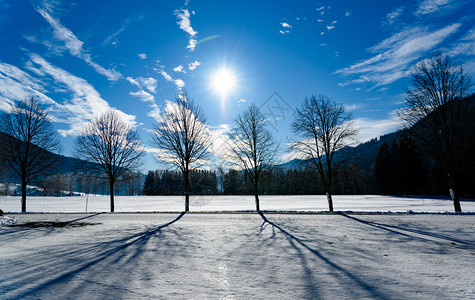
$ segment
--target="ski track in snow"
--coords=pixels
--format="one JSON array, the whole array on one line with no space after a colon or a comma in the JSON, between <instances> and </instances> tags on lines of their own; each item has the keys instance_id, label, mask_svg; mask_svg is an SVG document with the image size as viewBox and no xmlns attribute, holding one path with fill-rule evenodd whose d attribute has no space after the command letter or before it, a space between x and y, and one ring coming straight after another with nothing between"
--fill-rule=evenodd
<instances>
[{"instance_id":1,"label":"ski track in snow","mask_svg":"<svg viewBox=\"0 0 475 300\"><path fill-rule=\"evenodd\" d=\"M33 222L62 222L63 227L0 227L0 299L475 299L475 294L475 215L413 214L366 215L354 214L265 214L249 213L237 214L132 213L44 214L15 214L17 225Z\"/></svg>"}]
</instances>

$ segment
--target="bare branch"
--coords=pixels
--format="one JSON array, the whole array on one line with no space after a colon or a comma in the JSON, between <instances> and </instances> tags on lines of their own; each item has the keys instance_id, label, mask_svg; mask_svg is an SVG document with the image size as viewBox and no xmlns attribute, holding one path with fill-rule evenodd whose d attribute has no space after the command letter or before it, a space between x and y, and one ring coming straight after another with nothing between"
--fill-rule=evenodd
<instances>
[{"instance_id":1,"label":"bare branch","mask_svg":"<svg viewBox=\"0 0 475 300\"><path fill-rule=\"evenodd\" d=\"M143 155L143 146L138 135L137 131L125 122L116 111L110 110L105 113L84 127L80 136L76 138L75 145L75 156L80 159L89 162L94 162L95 164L85 163L77 167L87 172L92 170L99 174L104 173L109 181L111 201L111 212L114 212L114 184L127 172L140 166L140 159Z\"/></svg>"},{"instance_id":2,"label":"bare branch","mask_svg":"<svg viewBox=\"0 0 475 300\"><path fill-rule=\"evenodd\" d=\"M301 108L297 110L295 119L292 124L292 131L296 134L298 138L292 145L293 149L302 155L305 160L311 161L318 171L326 188L330 211L334 210L331 197L333 186L333 179L341 165L345 162L345 151L352 143L352 139L357 135L357 131L353 126L350 114L345 113L343 105L334 103L330 98L320 94L318 97L313 96L305 98L304 102Z\"/></svg>"},{"instance_id":3,"label":"bare branch","mask_svg":"<svg viewBox=\"0 0 475 300\"><path fill-rule=\"evenodd\" d=\"M156 158L157 159L176 166L181 170L185 178L185 210L189 211L189 197L190 187L189 176L191 168L195 165L200 163L209 154L208 150L212 144L212 137L211 132L206 122L206 118L200 107L194 101L188 97L187 93L183 91L175 96L175 102L168 104L161 116L161 120L154 127L154 134L152 137L152 144L158 148L164 151L165 155Z\"/></svg>"}]
</instances>

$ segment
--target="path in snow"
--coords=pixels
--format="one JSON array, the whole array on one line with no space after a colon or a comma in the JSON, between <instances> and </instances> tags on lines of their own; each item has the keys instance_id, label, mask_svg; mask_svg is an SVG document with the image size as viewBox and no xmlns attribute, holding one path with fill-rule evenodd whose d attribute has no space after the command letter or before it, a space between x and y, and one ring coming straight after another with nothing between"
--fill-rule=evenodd
<instances>
[{"instance_id":1,"label":"path in snow","mask_svg":"<svg viewBox=\"0 0 475 300\"><path fill-rule=\"evenodd\" d=\"M276 214L157 214L135 214L15 214L18 224L30 223L27 227L0 227L0 299L187 299L191 298L206 299L362 299L475 299L475 215L344 215Z\"/></svg>"}]
</instances>

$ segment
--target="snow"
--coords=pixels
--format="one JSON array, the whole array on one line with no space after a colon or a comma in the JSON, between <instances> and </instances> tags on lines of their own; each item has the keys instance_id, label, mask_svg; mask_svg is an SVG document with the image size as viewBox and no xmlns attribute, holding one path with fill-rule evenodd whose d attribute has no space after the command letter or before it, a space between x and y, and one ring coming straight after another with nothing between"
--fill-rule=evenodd
<instances>
[{"instance_id":1,"label":"snow","mask_svg":"<svg viewBox=\"0 0 475 300\"><path fill-rule=\"evenodd\" d=\"M475 299L475 215L415 214L335 214L266 213L262 216L256 213L94 213L90 214L54 213L28 214L14 214L18 227L0 227L0 299L340 299ZM335 197L335 205L342 204L343 198Z\"/></svg>"},{"instance_id":2,"label":"snow","mask_svg":"<svg viewBox=\"0 0 475 300\"><path fill-rule=\"evenodd\" d=\"M449 197L398 197L371 195L334 195L333 199L334 211L392 212L436 212L441 213L454 211L453 204ZM87 204L87 212L106 212L110 210L109 196L90 196L86 197L27 197L27 212L86 212L86 202ZM115 212L181 212L184 208L184 196L115 196ZM261 209L265 211L292 211L309 212L328 211L328 204L325 194L315 196L260 196ZM251 211L255 210L254 196L190 196L190 210L195 212L214 211ZM21 212L21 204L20 197L9 196L0 198L0 208L7 212ZM475 212L475 200L467 199L462 199L461 204L463 212Z\"/></svg>"}]
</instances>

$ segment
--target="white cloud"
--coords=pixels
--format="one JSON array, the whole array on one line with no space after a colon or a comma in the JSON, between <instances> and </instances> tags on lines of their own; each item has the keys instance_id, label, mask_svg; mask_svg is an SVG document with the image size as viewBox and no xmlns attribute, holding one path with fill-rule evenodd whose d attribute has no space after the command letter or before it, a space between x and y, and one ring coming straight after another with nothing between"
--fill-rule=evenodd
<instances>
[{"instance_id":1,"label":"white cloud","mask_svg":"<svg viewBox=\"0 0 475 300\"><path fill-rule=\"evenodd\" d=\"M154 104L155 103L155 99L154 96L147 92L141 89L137 92L129 92L129 95L139 98L141 101L146 102L150 102Z\"/></svg>"},{"instance_id":2,"label":"white cloud","mask_svg":"<svg viewBox=\"0 0 475 300\"><path fill-rule=\"evenodd\" d=\"M160 70L159 73L163 76L165 80L169 81L173 81L173 79L166 71L162 70Z\"/></svg>"},{"instance_id":3,"label":"white cloud","mask_svg":"<svg viewBox=\"0 0 475 300\"><path fill-rule=\"evenodd\" d=\"M345 15L347 17L349 17L353 14L348 10L346 10Z\"/></svg>"},{"instance_id":4,"label":"white cloud","mask_svg":"<svg viewBox=\"0 0 475 300\"><path fill-rule=\"evenodd\" d=\"M197 67L201 65L201 63L200 62L195 60L195 62L189 63L188 66L190 71L192 71L196 69Z\"/></svg>"},{"instance_id":5,"label":"white cloud","mask_svg":"<svg viewBox=\"0 0 475 300\"><path fill-rule=\"evenodd\" d=\"M164 78L166 80L170 82L172 82L179 88L181 88L185 86L185 82L181 79L173 79L167 72L162 69L163 70L157 70Z\"/></svg>"},{"instance_id":6,"label":"white cloud","mask_svg":"<svg viewBox=\"0 0 475 300\"><path fill-rule=\"evenodd\" d=\"M189 34L190 38L187 47L190 51L194 51L195 48L197 44L197 40L194 38L198 33L197 31L192 28L190 18L190 12L186 9L178 9L180 10L175 10L175 14L179 20L176 24L179 24L180 28L181 29Z\"/></svg>"},{"instance_id":7,"label":"white cloud","mask_svg":"<svg viewBox=\"0 0 475 300\"><path fill-rule=\"evenodd\" d=\"M174 81L178 88L183 88L185 86L185 82L184 81L180 79L178 79L174 80Z\"/></svg>"},{"instance_id":8,"label":"white cloud","mask_svg":"<svg viewBox=\"0 0 475 300\"><path fill-rule=\"evenodd\" d=\"M238 104L243 103L247 102L246 101L245 99L239 99L238 102Z\"/></svg>"},{"instance_id":9,"label":"white cloud","mask_svg":"<svg viewBox=\"0 0 475 300\"><path fill-rule=\"evenodd\" d=\"M326 8L323 6L320 7L315 9L318 11L324 10Z\"/></svg>"},{"instance_id":10,"label":"white cloud","mask_svg":"<svg viewBox=\"0 0 475 300\"><path fill-rule=\"evenodd\" d=\"M379 119L361 118L355 119L353 124L355 128L358 128L359 132L358 136L360 142L365 142L370 140L374 138L400 129L400 123L395 112L391 112L389 118L385 119Z\"/></svg>"},{"instance_id":11,"label":"white cloud","mask_svg":"<svg viewBox=\"0 0 475 300\"><path fill-rule=\"evenodd\" d=\"M287 28L291 28L293 27L289 24L285 22L281 23L282 27Z\"/></svg>"},{"instance_id":12,"label":"white cloud","mask_svg":"<svg viewBox=\"0 0 475 300\"><path fill-rule=\"evenodd\" d=\"M333 21L332 21L330 25L333 25L337 23L339 21L335 20Z\"/></svg>"},{"instance_id":13,"label":"white cloud","mask_svg":"<svg viewBox=\"0 0 475 300\"><path fill-rule=\"evenodd\" d=\"M147 59L147 54L143 53L139 53L141 54L138 54L138 57L143 60L146 59Z\"/></svg>"},{"instance_id":14,"label":"white cloud","mask_svg":"<svg viewBox=\"0 0 475 300\"><path fill-rule=\"evenodd\" d=\"M421 58L426 53L432 50L447 38L456 32L462 24L456 23L430 33L426 28L417 27L405 30L394 35L368 50L376 55L365 60L356 63L346 68L337 70L334 74L353 75L358 76L345 84L370 82L377 84L374 86L389 84L401 78L406 77L410 74L410 68L414 62Z\"/></svg>"},{"instance_id":15,"label":"white cloud","mask_svg":"<svg viewBox=\"0 0 475 300\"><path fill-rule=\"evenodd\" d=\"M198 32L193 29L191 25L190 16L188 9L180 9L175 11L175 14L179 20L178 24L180 25L180 29L181 29L186 32L191 36L195 36Z\"/></svg>"},{"instance_id":16,"label":"white cloud","mask_svg":"<svg viewBox=\"0 0 475 300\"><path fill-rule=\"evenodd\" d=\"M283 35L291 33L289 32L291 31L287 30L283 31L285 30L279 30L279 33Z\"/></svg>"},{"instance_id":17,"label":"white cloud","mask_svg":"<svg viewBox=\"0 0 475 300\"><path fill-rule=\"evenodd\" d=\"M425 0L421 1L418 7L414 13L416 15L424 15L433 13L445 8L447 8L448 4L449 4L450 0Z\"/></svg>"},{"instance_id":18,"label":"white cloud","mask_svg":"<svg viewBox=\"0 0 475 300\"><path fill-rule=\"evenodd\" d=\"M183 65L180 65L176 67L172 70L175 72L179 72L186 73L186 71L184 69Z\"/></svg>"},{"instance_id":19,"label":"white cloud","mask_svg":"<svg viewBox=\"0 0 475 300\"><path fill-rule=\"evenodd\" d=\"M197 40L195 39L189 39L189 44L187 46L188 49L190 49L190 51L194 51L195 48L197 44Z\"/></svg>"},{"instance_id":20,"label":"white cloud","mask_svg":"<svg viewBox=\"0 0 475 300\"><path fill-rule=\"evenodd\" d=\"M324 20L322 19L317 19L317 22L322 23L320 22L324 22Z\"/></svg>"},{"instance_id":21,"label":"white cloud","mask_svg":"<svg viewBox=\"0 0 475 300\"><path fill-rule=\"evenodd\" d=\"M330 26L328 25L326 26L327 30L331 30L335 28L335 26Z\"/></svg>"}]
</instances>

